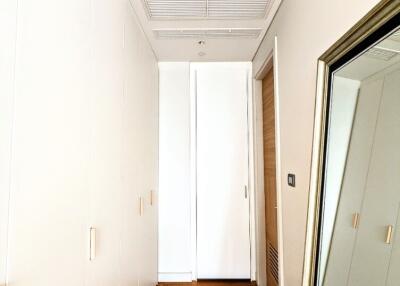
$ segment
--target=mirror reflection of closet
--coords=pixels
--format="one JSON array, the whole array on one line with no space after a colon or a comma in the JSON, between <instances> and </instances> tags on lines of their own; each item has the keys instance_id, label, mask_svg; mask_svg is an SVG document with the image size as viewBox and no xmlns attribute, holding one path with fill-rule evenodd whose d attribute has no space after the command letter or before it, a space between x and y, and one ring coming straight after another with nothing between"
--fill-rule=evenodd
<instances>
[{"instance_id":1,"label":"mirror reflection of closet","mask_svg":"<svg viewBox=\"0 0 400 286\"><path fill-rule=\"evenodd\" d=\"M322 286L400 286L400 186L398 182L400 178L400 33L398 29L359 56L336 71L332 77L326 154L325 161L324 200L319 258L318 285Z\"/></svg>"}]
</instances>

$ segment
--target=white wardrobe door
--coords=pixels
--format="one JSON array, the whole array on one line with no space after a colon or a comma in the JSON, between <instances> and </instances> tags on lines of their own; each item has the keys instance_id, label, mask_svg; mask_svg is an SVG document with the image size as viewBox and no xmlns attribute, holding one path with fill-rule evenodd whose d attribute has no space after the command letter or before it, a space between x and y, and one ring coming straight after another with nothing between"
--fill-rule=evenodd
<instances>
[{"instance_id":1,"label":"white wardrobe door","mask_svg":"<svg viewBox=\"0 0 400 286\"><path fill-rule=\"evenodd\" d=\"M386 136L386 144L379 147L384 148L386 162L379 162L383 181L380 187L380 191L375 198L386 205L377 204L374 210L379 214L380 220L380 229L386 225L393 225L394 229L393 239L391 245L384 245L390 252L389 268L387 273L386 282L386 286L394 286L399 285L400 277L400 195L400 189L397 182L400 171L400 153L399 149L400 141L400 98L399 94L400 86L400 70L397 71L387 76L385 82L385 92L389 97L386 107L382 112L386 113L388 118L382 127L382 132L379 136Z\"/></svg>"},{"instance_id":2,"label":"white wardrobe door","mask_svg":"<svg viewBox=\"0 0 400 286\"><path fill-rule=\"evenodd\" d=\"M385 244L387 225L395 226L398 214L400 195L397 179L400 172L400 153L398 149L400 145L400 97L398 92L400 79L400 70L385 76L382 100L380 107L370 165L367 181L364 200L361 213L359 230L357 236L349 279L349 285L353 286L370 285L385 285L392 247L392 244Z\"/></svg>"},{"instance_id":3,"label":"white wardrobe door","mask_svg":"<svg viewBox=\"0 0 400 286\"><path fill-rule=\"evenodd\" d=\"M122 119L121 109L123 105L124 85L124 56L122 43L123 39L123 30L125 15L124 6L121 0L105 0L92 2L93 40L93 82L93 100L91 108L92 123L91 140L93 147L91 159L89 183L91 192L90 203L90 225L96 228L96 258L90 262L89 273L89 285L101 286L121 283L121 251L121 241L123 206L123 188L121 172L125 167L123 143L124 127Z\"/></svg>"},{"instance_id":4,"label":"white wardrobe door","mask_svg":"<svg viewBox=\"0 0 400 286\"><path fill-rule=\"evenodd\" d=\"M215 66L197 69L197 196L197 256L198 278L250 278L249 204L249 199L245 195L248 175L247 132L247 74L245 68L235 68L234 66L225 68L217 64Z\"/></svg>"},{"instance_id":5,"label":"white wardrobe door","mask_svg":"<svg viewBox=\"0 0 400 286\"><path fill-rule=\"evenodd\" d=\"M400 277L400 273L399 269L400 265L400 203L399 205L399 210L396 224L394 227L393 240L393 244L390 257L388 273L386 279L386 285L384 286L395 286L399 285Z\"/></svg>"},{"instance_id":6,"label":"white wardrobe door","mask_svg":"<svg viewBox=\"0 0 400 286\"><path fill-rule=\"evenodd\" d=\"M160 128L159 191L159 262L159 282L175 280L177 276L191 282L192 278L191 212L190 175L190 101L189 77L190 63L160 63Z\"/></svg>"},{"instance_id":7,"label":"white wardrobe door","mask_svg":"<svg viewBox=\"0 0 400 286\"><path fill-rule=\"evenodd\" d=\"M89 66L86 61L90 54L89 46L85 45L83 40L88 38L90 26L88 18L90 11L90 1L73 0L69 1L47 0L29 1L21 0L18 6L18 29L16 75L14 138L13 142L9 236L7 285L24 286L85 285L85 271L87 264L87 231L86 227L88 199L87 192L87 164L90 152L89 139L90 129L87 110L89 105L87 82L89 70Z\"/></svg>"},{"instance_id":8,"label":"white wardrobe door","mask_svg":"<svg viewBox=\"0 0 400 286\"><path fill-rule=\"evenodd\" d=\"M327 263L327 267L324 282L324 286L346 285L348 277L357 230L352 227L352 214L360 212L368 171L370 157L374 139L375 127L379 109L379 104L381 99L383 80L378 80L362 83L356 108L345 169L344 171L342 187L331 244L331 249Z\"/></svg>"}]
</instances>

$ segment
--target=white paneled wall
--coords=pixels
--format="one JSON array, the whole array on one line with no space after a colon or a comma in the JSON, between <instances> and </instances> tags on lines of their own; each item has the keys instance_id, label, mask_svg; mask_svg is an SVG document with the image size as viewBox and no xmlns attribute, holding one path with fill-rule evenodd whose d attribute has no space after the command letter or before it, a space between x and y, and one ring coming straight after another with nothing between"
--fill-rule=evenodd
<instances>
[{"instance_id":1,"label":"white paneled wall","mask_svg":"<svg viewBox=\"0 0 400 286\"><path fill-rule=\"evenodd\" d=\"M159 236L159 281L192 281L192 274L191 211L190 172L190 93L189 85L190 66L188 62L184 63L160 63L160 184Z\"/></svg>"},{"instance_id":2,"label":"white paneled wall","mask_svg":"<svg viewBox=\"0 0 400 286\"><path fill-rule=\"evenodd\" d=\"M0 142L0 285L4 284L6 273L6 260L7 238L9 187L10 171L9 173L10 157L11 130L13 114L13 90L14 86L13 79L14 72L15 34L16 24L15 26L16 16L16 1L0 1L0 36L1 40L0 51L0 133L1 137Z\"/></svg>"},{"instance_id":3,"label":"white paneled wall","mask_svg":"<svg viewBox=\"0 0 400 286\"><path fill-rule=\"evenodd\" d=\"M25 285L154 285L157 280L157 206L150 204L150 190L157 191L158 131L158 73L157 62L138 25L128 0L35 0L17 0L1 1L1 30L2 42L6 43L0 50L1 103L0 188L0 284ZM89 262L89 227L97 228L96 258ZM144 213L139 215L140 196L144 202ZM9 213L6 206L10 196Z\"/></svg>"},{"instance_id":4,"label":"white paneled wall","mask_svg":"<svg viewBox=\"0 0 400 286\"><path fill-rule=\"evenodd\" d=\"M321 273L325 273L326 265L328 258L332 235L334 227L337 207L341 190L346 162L348 155L349 145L360 85L359 81L349 79L336 76L333 82L333 91L331 107L328 149L326 163L327 167L325 186L325 200L331 203L324 205L324 222L323 227L324 235L321 241L321 254L320 258L321 264ZM323 277L319 276L319 280L322 286Z\"/></svg>"}]
</instances>

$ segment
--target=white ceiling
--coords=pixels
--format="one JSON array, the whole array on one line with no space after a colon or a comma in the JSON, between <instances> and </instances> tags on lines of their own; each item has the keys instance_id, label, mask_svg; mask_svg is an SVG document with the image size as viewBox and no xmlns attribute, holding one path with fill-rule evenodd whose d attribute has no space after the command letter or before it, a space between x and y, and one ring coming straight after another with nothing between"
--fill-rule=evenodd
<instances>
[{"instance_id":1,"label":"white ceiling","mask_svg":"<svg viewBox=\"0 0 400 286\"><path fill-rule=\"evenodd\" d=\"M145 33L156 55L160 61L251 61L277 9L277 3L281 0L130 0Z\"/></svg>"}]
</instances>

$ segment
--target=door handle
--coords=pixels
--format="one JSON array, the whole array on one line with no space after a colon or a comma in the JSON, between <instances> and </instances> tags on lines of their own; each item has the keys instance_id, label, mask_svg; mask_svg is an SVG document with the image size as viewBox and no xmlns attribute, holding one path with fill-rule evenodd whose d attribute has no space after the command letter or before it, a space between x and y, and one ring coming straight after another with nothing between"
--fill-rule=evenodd
<instances>
[{"instance_id":1,"label":"door handle","mask_svg":"<svg viewBox=\"0 0 400 286\"><path fill-rule=\"evenodd\" d=\"M392 241L393 227L392 225L388 225L387 228L386 238L385 243L387 244L391 244Z\"/></svg>"}]
</instances>

